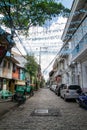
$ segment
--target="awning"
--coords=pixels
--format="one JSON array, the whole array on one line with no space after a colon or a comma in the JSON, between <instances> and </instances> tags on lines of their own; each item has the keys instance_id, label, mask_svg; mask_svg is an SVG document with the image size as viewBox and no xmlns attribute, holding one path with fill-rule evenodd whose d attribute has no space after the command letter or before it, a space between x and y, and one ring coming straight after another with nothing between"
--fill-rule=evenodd
<instances>
[{"instance_id":1,"label":"awning","mask_svg":"<svg viewBox=\"0 0 87 130\"><path fill-rule=\"evenodd\" d=\"M19 64L19 61L17 60L13 57L6 56L5 58L7 58L7 59L12 61L13 63L18 64Z\"/></svg>"}]
</instances>

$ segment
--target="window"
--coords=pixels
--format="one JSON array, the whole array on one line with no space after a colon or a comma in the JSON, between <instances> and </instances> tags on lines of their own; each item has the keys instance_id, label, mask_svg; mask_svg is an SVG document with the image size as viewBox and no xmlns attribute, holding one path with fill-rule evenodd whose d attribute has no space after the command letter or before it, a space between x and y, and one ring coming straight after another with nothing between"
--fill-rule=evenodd
<instances>
[{"instance_id":1,"label":"window","mask_svg":"<svg viewBox=\"0 0 87 130\"><path fill-rule=\"evenodd\" d=\"M70 84L69 89L75 89L73 90L80 89L80 86L78 85L71 85Z\"/></svg>"},{"instance_id":2,"label":"window","mask_svg":"<svg viewBox=\"0 0 87 130\"><path fill-rule=\"evenodd\" d=\"M14 74L16 70L16 65L14 63L13 65L13 70Z\"/></svg>"},{"instance_id":3,"label":"window","mask_svg":"<svg viewBox=\"0 0 87 130\"><path fill-rule=\"evenodd\" d=\"M67 86L65 85L64 84L63 89L67 89Z\"/></svg>"}]
</instances>

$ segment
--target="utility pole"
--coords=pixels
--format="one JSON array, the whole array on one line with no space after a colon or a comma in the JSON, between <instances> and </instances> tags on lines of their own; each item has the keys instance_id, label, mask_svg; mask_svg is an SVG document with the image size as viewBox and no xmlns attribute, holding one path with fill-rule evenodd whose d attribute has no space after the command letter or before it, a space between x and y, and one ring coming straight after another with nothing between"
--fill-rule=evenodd
<instances>
[{"instance_id":1,"label":"utility pole","mask_svg":"<svg viewBox=\"0 0 87 130\"><path fill-rule=\"evenodd\" d=\"M40 46L39 55L39 65L41 65L41 48Z\"/></svg>"},{"instance_id":2,"label":"utility pole","mask_svg":"<svg viewBox=\"0 0 87 130\"><path fill-rule=\"evenodd\" d=\"M40 47L39 52L39 65L41 65L41 52L44 51L42 52L47 52L47 48L49 47ZM43 49L43 50L42 51L42 49Z\"/></svg>"}]
</instances>

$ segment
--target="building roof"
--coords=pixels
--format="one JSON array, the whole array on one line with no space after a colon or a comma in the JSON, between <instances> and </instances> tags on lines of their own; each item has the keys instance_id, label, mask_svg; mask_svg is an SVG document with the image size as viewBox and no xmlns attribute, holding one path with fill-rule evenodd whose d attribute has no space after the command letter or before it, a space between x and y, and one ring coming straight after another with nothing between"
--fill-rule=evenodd
<instances>
[{"instance_id":1,"label":"building roof","mask_svg":"<svg viewBox=\"0 0 87 130\"><path fill-rule=\"evenodd\" d=\"M18 64L19 64L19 61L14 58L15 57L10 57L6 56L5 58L12 61L13 63Z\"/></svg>"},{"instance_id":2,"label":"building roof","mask_svg":"<svg viewBox=\"0 0 87 130\"><path fill-rule=\"evenodd\" d=\"M26 60L23 56L16 52L13 52L12 50L13 57L19 62L18 66L24 68L26 61Z\"/></svg>"}]
</instances>

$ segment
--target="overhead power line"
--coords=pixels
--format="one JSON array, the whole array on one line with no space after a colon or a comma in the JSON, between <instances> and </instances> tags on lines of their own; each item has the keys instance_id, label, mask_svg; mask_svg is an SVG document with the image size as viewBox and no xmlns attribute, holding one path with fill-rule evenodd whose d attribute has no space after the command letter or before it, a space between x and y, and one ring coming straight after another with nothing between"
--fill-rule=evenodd
<instances>
[{"instance_id":1,"label":"overhead power line","mask_svg":"<svg viewBox=\"0 0 87 130\"><path fill-rule=\"evenodd\" d=\"M24 45L23 46L22 41L16 32L15 33L15 34L18 38L20 42L20 43L24 49L27 54L28 54L28 52Z\"/></svg>"},{"instance_id":2,"label":"overhead power line","mask_svg":"<svg viewBox=\"0 0 87 130\"><path fill-rule=\"evenodd\" d=\"M24 56L25 60L26 58L22 53L18 47L16 46L17 49L23 58Z\"/></svg>"},{"instance_id":3,"label":"overhead power line","mask_svg":"<svg viewBox=\"0 0 87 130\"><path fill-rule=\"evenodd\" d=\"M47 70L57 57L59 53L59 51L54 58L53 58L49 64L43 71L43 73Z\"/></svg>"}]
</instances>

